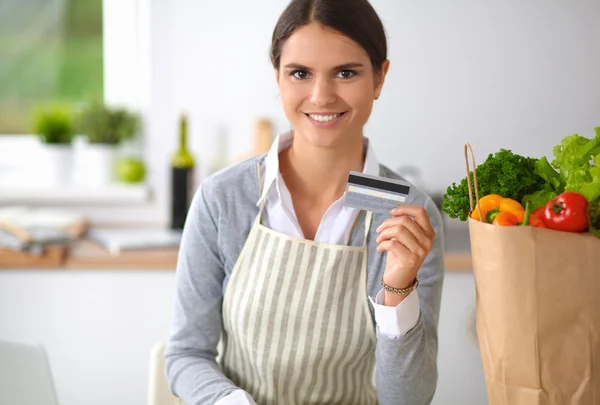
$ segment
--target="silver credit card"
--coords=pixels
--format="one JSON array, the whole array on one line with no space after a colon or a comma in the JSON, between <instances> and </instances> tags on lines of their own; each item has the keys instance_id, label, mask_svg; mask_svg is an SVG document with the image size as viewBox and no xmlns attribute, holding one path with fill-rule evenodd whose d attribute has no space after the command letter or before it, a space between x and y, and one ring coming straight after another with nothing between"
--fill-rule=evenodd
<instances>
[{"instance_id":1,"label":"silver credit card","mask_svg":"<svg viewBox=\"0 0 600 405\"><path fill-rule=\"evenodd\" d=\"M365 174L353 171L351 171L349 175L347 187L344 196L344 205L350 207L356 208L377 213L389 213L391 209L395 208L405 203L406 199L410 192L410 184L404 181Z\"/></svg>"}]
</instances>

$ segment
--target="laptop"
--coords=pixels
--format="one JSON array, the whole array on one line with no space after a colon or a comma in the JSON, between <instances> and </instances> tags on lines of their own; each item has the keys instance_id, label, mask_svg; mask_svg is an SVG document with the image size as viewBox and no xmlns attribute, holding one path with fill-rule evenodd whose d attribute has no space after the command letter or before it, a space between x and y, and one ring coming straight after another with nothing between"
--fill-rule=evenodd
<instances>
[{"instance_id":1,"label":"laptop","mask_svg":"<svg viewBox=\"0 0 600 405\"><path fill-rule=\"evenodd\" d=\"M0 405L59 405L48 358L44 347L40 345L17 343L4 340L0 340Z\"/></svg>"}]
</instances>

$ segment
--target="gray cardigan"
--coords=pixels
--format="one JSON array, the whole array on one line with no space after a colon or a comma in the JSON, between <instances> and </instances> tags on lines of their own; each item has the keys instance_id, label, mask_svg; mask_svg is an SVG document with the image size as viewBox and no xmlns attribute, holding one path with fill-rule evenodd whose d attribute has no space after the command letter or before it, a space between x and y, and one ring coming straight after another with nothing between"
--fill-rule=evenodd
<instances>
[{"instance_id":1,"label":"gray cardigan","mask_svg":"<svg viewBox=\"0 0 600 405\"><path fill-rule=\"evenodd\" d=\"M165 352L166 374L172 392L190 405L211 405L238 388L224 375L216 361L217 348L222 328L222 299L234 266L258 211L257 202L260 196L256 164L264 160L265 154L236 164L205 179L194 196L184 229L176 273L176 288L171 333ZM432 402L437 383L438 322L444 271L444 246L441 214L431 198L413 186L406 203L425 206L436 234L433 247L419 272L420 283L418 293L421 312L416 326L405 335L393 339L385 336L376 328L377 337L375 381L380 405L423 405ZM380 281L385 269L385 254L377 252L376 229L389 215L374 214L368 244L367 293L374 298L380 289ZM353 246L361 246L364 239L364 216L362 214L349 243ZM380 165L381 177L401 178L385 166ZM372 305L371 314L375 323Z\"/></svg>"}]
</instances>

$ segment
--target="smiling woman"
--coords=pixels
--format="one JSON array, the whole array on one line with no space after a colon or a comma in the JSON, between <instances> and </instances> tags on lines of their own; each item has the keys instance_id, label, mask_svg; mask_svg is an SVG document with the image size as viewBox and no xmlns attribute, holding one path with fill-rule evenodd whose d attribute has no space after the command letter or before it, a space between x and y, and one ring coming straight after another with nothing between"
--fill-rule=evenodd
<instances>
[{"instance_id":1,"label":"smiling woman","mask_svg":"<svg viewBox=\"0 0 600 405\"><path fill-rule=\"evenodd\" d=\"M279 135L267 154L256 156L206 178L195 196L185 223L178 263L172 334L165 352L166 372L172 391L187 403L230 405L321 405L339 403L350 405L431 404L437 381L437 329L444 265L442 219L432 199L413 186L404 204L384 214L363 211L344 204L344 195L350 171L397 179L401 177L377 162L371 143L362 133L376 100L380 97L389 65L384 28L368 0L292 0L277 22L272 36L271 59L284 111L293 130ZM220 339L223 349L216 349Z\"/></svg>"},{"instance_id":2,"label":"smiling woman","mask_svg":"<svg viewBox=\"0 0 600 405\"><path fill-rule=\"evenodd\" d=\"M0 3L0 55L4 55L0 60L0 134L20 134L32 132L32 119L36 106L59 102L65 104L73 105L91 98L103 98L103 25L102 0L69 0L33 1L5 0Z\"/></svg>"}]
</instances>

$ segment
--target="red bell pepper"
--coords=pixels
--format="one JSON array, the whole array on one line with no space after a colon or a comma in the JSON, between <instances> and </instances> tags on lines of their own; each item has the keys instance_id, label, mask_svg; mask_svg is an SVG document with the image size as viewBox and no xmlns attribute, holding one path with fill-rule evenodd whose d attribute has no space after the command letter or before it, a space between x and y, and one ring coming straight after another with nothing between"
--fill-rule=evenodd
<instances>
[{"instance_id":1,"label":"red bell pepper","mask_svg":"<svg viewBox=\"0 0 600 405\"><path fill-rule=\"evenodd\" d=\"M540 228L547 228L547 227L544 221L544 215L545 207L542 207L532 212L529 225L533 227Z\"/></svg>"},{"instance_id":2,"label":"red bell pepper","mask_svg":"<svg viewBox=\"0 0 600 405\"><path fill-rule=\"evenodd\" d=\"M589 204L586 198L581 194L574 192L564 192L547 203L544 213L544 222L549 229L570 232L584 232L588 227L587 209Z\"/></svg>"},{"instance_id":3,"label":"red bell pepper","mask_svg":"<svg viewBox=\"0 0 600 405\"><path fill-rule=\"evenodd\" d=\"M516 213L519 218L519 224L523 226L529 226L539 228L547 228L543 220L543 209L538 209L535 211L531 212L532 208L532 204L530 200L526 204L526 209L522 212ZM520 215L524 215L521 219Z\"/></svg>"}]
</instances>

